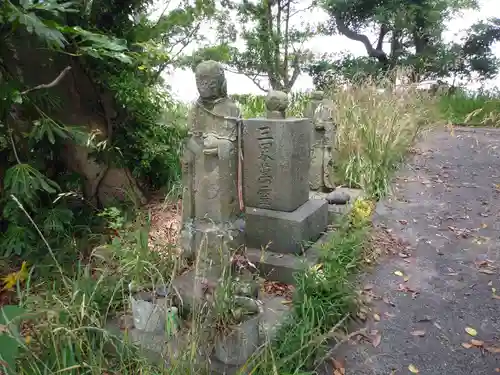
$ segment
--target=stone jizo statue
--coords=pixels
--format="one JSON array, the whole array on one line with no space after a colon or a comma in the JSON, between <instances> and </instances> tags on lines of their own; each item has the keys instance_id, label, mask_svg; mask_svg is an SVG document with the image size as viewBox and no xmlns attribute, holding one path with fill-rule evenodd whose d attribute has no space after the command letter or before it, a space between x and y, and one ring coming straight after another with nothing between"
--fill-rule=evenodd
<instances>
[{"instance_id":1,"label":"stone jizo statue","mask_svg":"<svg viewBox=\"0 0 500 375\"><path fill-rule=\"evenodd\" d=\"M188 257L199 256L200 247L206 246L209 252L204 258L217 264L221 255L229 257L229 254L220 254L221 249L225 251L229 241L236 240L243 225L240 218L243 208L240 155L241 151L240 111L234 102L228 98L224 71L220 64L214 61L204 61L198 65L195 71L199 98L190 113L188 121L189 133L184 154L182 160L183 190L181 246Z\"/></svg>"},{"instance_id":2,"label":"stone jizo statue","mask_svg":"<svg viewBox=\"0 0 500 375\"><path fill-rule=\"evenodd\" d=\"M325 99L323 91L314 91L311 96L311 100L305 111L305 117L312 118L314 129L311 162L309 173L309 184L311 190L329 192L334 190L335 186L332 180L332 173L333 161L332 150L334 145L336 128L333 121L333 110L334 104L332 100Z\"/></svg>"}]
</instances>

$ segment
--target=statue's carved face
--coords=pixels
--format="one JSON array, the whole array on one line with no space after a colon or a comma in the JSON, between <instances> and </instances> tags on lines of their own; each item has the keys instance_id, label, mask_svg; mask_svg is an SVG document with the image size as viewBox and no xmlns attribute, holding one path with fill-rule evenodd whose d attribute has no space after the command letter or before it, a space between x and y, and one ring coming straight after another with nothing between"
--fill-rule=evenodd
<instances>
[{"instance_id":1,"label":"statue's carved face","mask_svg":"<svg viewBox=\"0 0 500 375\"><path fill-rule=\"evenodd\" d=\"M201 98L205 100L213 100L227 96L227 84L222 66L218 63L214 61L204 61L197 66L195 73L197 87Z\"/></svg>"}]
</instances>

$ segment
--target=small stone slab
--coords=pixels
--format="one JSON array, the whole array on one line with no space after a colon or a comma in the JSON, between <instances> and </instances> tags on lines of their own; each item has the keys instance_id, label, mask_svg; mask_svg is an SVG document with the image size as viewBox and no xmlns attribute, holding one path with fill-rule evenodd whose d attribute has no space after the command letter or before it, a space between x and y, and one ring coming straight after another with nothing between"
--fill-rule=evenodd
<instances>
[{"instance_id":1,"label":"small stone slab","mask_svg":"<svg viewBox=\"0 0 500 375\"><path fill-rule=\"evenodd\" d=\"M328 204L325 200L310 199L296 210L292 212L275 211L250 207L246 207L246 243L249 248L263 248L269 251L287 254L302 254L304 250L310 247L311 242L316 241L326 229L328 222Z\"/></svg>"},{"instance_id":2,"label":"small stone slab","mask_svg":"<svg viewBox=\"0 0 500 375\"><path fill-rule=\"evenodd\" d=\"M147 332L138 330L134 328L130 328L126 330L121 330L119 319L115 319L108 322L106 329L111 333L122 336L132 344L137 346L145 357L152 362L159 364L164 363L166 368L170 368L169 363L171 363L189 348L188 335L187 331L180 331L177 336L168 338L161 332ZM260 320L260 333L262 342L273 340L280 326L285 320L290 309L288 304L284 303L285 298L271 295L262 292L259 297L262 304L262 310ZM246 374L242 370L241 366L226 365L220 362L212 356L207 354L200 350L197 356L195 365L200 369L209 369L211 374L229 375L230 374Z\"/></svg>"}]
</instances>

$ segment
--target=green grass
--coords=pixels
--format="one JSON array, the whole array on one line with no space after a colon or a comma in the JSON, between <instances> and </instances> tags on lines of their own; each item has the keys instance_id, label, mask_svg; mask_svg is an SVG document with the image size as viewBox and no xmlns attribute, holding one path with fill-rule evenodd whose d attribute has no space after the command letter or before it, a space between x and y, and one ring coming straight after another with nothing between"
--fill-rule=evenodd
<instances>
[{"instance_id":1,"label":"green grass","mask_svg":"<svg viewBox=\"0 0 500 375\"><path fill-rule=\"evenodd\" d=\"M458 90L450 95L442 95L439 100L439 108L443 116L448 123L459 125L476 126L483 126L500 127L500 91L481 91L474 93L469 93L463 90Z\"/></svg>"}]
</instances>

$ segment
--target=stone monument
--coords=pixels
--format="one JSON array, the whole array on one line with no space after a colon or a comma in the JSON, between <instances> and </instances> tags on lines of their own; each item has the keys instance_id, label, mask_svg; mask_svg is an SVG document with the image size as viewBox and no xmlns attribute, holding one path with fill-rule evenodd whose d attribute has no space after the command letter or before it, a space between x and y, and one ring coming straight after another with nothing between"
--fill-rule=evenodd
<instances>
[{"instance_id":1,"label":"stone monument","mask_svg":"<svg viewBox=\"0 0 500 375\"><path fill-rule=\"evenodd\" d=\"M243 206L241 164L241 143L240 112L235 103L228 98L225 75L222 66L214 61L204 61L198 65L195 71L197 87L200 95L189 115L189 133L182 161L182 172L183 178L181 246L186 256L197 258L198 269L202 273L214 268L221 263L229 262L230 254L229 249L233 249L244 243L242 214Z\"/></svg>"},{"instance_id":2,"label":"stone monument","mask_svg":"<svg viewBox=\"0 0 500 375\"><path fill-rule=\"evenodd\" d=\"M308 174L311 161L312 121L308 118L285 118L285 112L288 105L288 97L284 92L271 91L266 99L267 117L244 120L243 133L243 149L244 191L246 210L246 243L249 248L264 248L274 252L300 254L310 241L315 241L327 227L328 213L327 203L323 200L309 199L309 187Z\"/></svg>"},{"instance_id":3,"label":"stone monument","mask_svg":"<svg viewBox=\"0 0 500 375\"><path fill-rule=\"evenodd\" d=\"M310 189L315 191L330 192L334 190L335 186L331 178L333 163L332 149L335 141L335 126L333 120L333 110L334 104L332 100L325 99L323 91L314 91L311 96L311 100L305 111L305 116L313 120L313 135L311 155L311 164L309 172L309 183Z\"/></svg>"}]
</instances>

